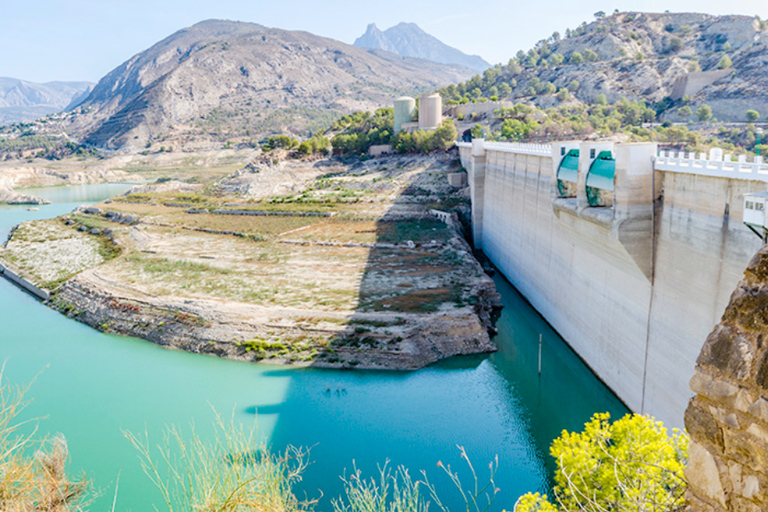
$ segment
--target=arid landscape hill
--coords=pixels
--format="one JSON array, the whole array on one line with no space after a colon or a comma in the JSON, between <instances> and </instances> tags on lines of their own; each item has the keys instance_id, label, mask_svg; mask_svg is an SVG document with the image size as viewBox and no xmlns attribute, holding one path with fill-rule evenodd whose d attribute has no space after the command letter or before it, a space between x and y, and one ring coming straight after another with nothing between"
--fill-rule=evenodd
<instances>
[{"instance_id":1,"label":"arid landscape hill","mask_svg":"<svg viewBox=\"0 0 768 512\"><path fill-rule=\"evenodd\" d=\"M709 104L716 118L723 121L744 121L745 111L753 109L768 117L768 24L756 17L731 15L719 16L696 13L649 13L623 12L603 17L562 34L555 33L527 52L519 51L507 65L491 68L459 88L451 90L447 96L469 94L478 87L486 97L499 90L500 99L531 102L546 108L559 105L563 101L593 103L602 93L610 104L623 97L657 103L671 96L678 101L686 94L694 112L701 104ZM570 93L565 101L555 93L566 87ZM661 118L676 120L671 111ZM549 81L555 86L555 90L545 87ZM510 92L502 83L512 87Z\"/></svg>"},{"instance_id":2,"label":"arid landscape hill","mask_svg":"<svg viewBox=\"0 0 768 512\"><path fill-rule=\"evenodd\" d=\"M61 111L77 100L94 85L89 82L50 82L41 84L13 78L0 77L0 125L33 120L48 114Z\"/></svg>"},{"instance_id":3,"label":"arid landscape hill","mask_svg":"<svg viewBox=\"0 0 768 512\"><path fill-rule=\"evenodd\" d=\"M142 149L157 143L194 148L211 142L255 140L270 134L284 132L304 135L324 127L341 114L390 104L395 95L427 91L468 78L473 73L469 69L402 57L386 52L359 48L305 32L280 30L249 23L209 20L179 31L128 60L102 78L74 115L68 116L63 126L66 132L80 140L107 149Z\"/></svg>"}]
</instances>

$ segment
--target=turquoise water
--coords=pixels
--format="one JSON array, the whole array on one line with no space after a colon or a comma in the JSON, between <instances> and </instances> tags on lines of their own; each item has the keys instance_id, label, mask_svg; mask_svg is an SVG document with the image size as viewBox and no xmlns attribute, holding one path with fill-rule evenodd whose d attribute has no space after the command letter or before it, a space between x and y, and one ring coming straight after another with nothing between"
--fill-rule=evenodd
<instances>
[{"instance_id":1,"label":"turquoise water","mask_svg":"<svg viewBox=\"0 0 768 512\"><path fill-rule=\"evenodd\" d=\"M342 490L338 476L355 465L370 475L384 461L410 468L413 474L424 468L457 512L458 499L435 464L440 461L464 472L456 445L463 445L483 477L489 461L499 455L496 483L501 490L492 510L510 509L520 493L549 489L552 466L547 447L562 429L578 430L595 411L625 414L626 409L505 280L495 278L505 306L498 323L498 352L490 356L455 358L414 373L299 369L229 361L207 356L168 351L142 340L104 335L44 307L8 282L0 279L0 358L6 361L5 379L20 384L35 379L29 395L34 399L25 416L38 418L41 433L63 433L69 442L73 472L85 471L102 493L90 510L110 510L119 474L118 511L145 511L161 505L158 493L142 473L134 450L121 431L145 432L159 442L165 425L189 426L192 421L203 436L211 432L212 409L248 422L255 420L273 448L280 451L288 444L311 447L310 464L298 491L309 498L323 496L317 508L330 511L330 500ZM24 207L0 207L0 235L4 239L10 227L24 220L52 217L71 210L80 203L97 201L126 189L124 184L29 190L56 203L31 213ZM541 378L537 371L539 333L543 338Z\"/></svg>"}]
</instances>

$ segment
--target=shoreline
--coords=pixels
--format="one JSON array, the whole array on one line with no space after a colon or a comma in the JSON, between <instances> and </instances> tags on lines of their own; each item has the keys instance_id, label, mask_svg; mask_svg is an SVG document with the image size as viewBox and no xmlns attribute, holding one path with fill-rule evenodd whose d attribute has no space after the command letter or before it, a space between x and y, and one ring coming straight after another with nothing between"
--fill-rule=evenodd
<instances>
[{"instance_id":1,"label":"shoreline","mask_svg":"<svg viewBox=\"0 0 768 512\"><path fill-rule=\"evenodd\" d=\"M486 275L463 236L457 214L464 213L466 190L449 185L447 175L457 170L455 158L411 156L350 164L293 162L241 171L210 185L235 191L223 196L206 194L202 184L165 180L132 188L128 193L93 207L81 207L59 218L24 223L14 230L0 252L0 259L37 288L50 293L49 307L103 332L136 337L170 348L240 360L322 367L409 370L418 369L450 356L494 352L492 312L501 303L493 281ZM240 215L227 215L229 204L242 203Z\"/></svg>"}]
</instances>

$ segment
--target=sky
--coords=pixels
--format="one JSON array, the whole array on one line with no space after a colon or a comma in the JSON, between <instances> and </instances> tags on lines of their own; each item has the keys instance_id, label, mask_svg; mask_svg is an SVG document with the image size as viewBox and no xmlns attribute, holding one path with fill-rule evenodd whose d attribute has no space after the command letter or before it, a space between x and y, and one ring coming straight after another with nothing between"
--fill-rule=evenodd
<instances>
[{"instance_id":1,"label":"sky","mask_svg":"<svg viewBox=\"0 0 768 512\"><path fill-rule=\"evenodd\" d=\"M467 53L479 55L491 63L506 62L520 49L528 50L536 41L577 26L583 21L592 21L594 12L633 11L662 12L666 10L726 14L758 15L768 19L768 3L764 0L610 0L558 0L519 1L499 0L392 0L372 2L365 0L225 0L207 1L185 0L0 0L0 75L36 82L61 81L96 81L121 63L177 30L206 19L216 18L252 22L283 29L304 30L351 44L372 21L383 30L402 21L413 22L442 41Z\"/></svg>"}]
</instances>

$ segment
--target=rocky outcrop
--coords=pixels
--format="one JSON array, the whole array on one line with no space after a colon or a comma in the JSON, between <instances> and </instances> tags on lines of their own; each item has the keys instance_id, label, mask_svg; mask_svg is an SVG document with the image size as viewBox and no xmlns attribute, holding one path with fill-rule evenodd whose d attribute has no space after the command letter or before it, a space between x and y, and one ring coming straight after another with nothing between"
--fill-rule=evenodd
<instances>
[{"instance_id":1,"label":"rocky outcrop","mask_svg":"<svg viewBox=\"0 0 768 512\"><path fill-rule=\"evenodd\" d=\"M500 298L492 281L484 275L473 283L472 293L477 299L474 305L429 315L396 313L355 314L350 318L338 317L342 324L307 327L289 322L285 325L265 324L260 308L245 304L132 295L94 270L89 270L66 282L49 302L52 307L67 315L104 332L144 338L167 348L210 354L231 359L322 367L399 370L419 369L447 357L490 352L497 350L488 333L493 332L492 312L501 306ZM264 343L261 347L241 340L262 339L267 329L279 331L285 339L324 336L334 340L324 349L310 346L287 349L287 344ZM388 329L377 333L360 326L387 325ZM281 310L287 321L292 312Z\"/></svg>"},{"instance_id":2,"label":"rocky outcrop","mask_svg":"<svg viewBox=\"0 0 768 512\"><path fill-rule=\"evenodd\" d=\"M49 204L49 201L30 195L20 194L7 187L0 186L0 203L5 203L14 205L23 204L37 205L42 204Z\"/></svg>"},{"instance_id":3,"label":"rocky outcrop","mask_svg":"<svg viewBox=\"0 0 768 512\"><path fill-rule=\"evenodd\" d=\"M697 361L696 373L689 384L696 395L691 401L685 415L686 427L691 436L690 462L687 468L689 512L758 512L768 509L768 245L762 248L749 264L744 277L732 295L721 322L708 337Z\"/></svg>"}]
</instances>

